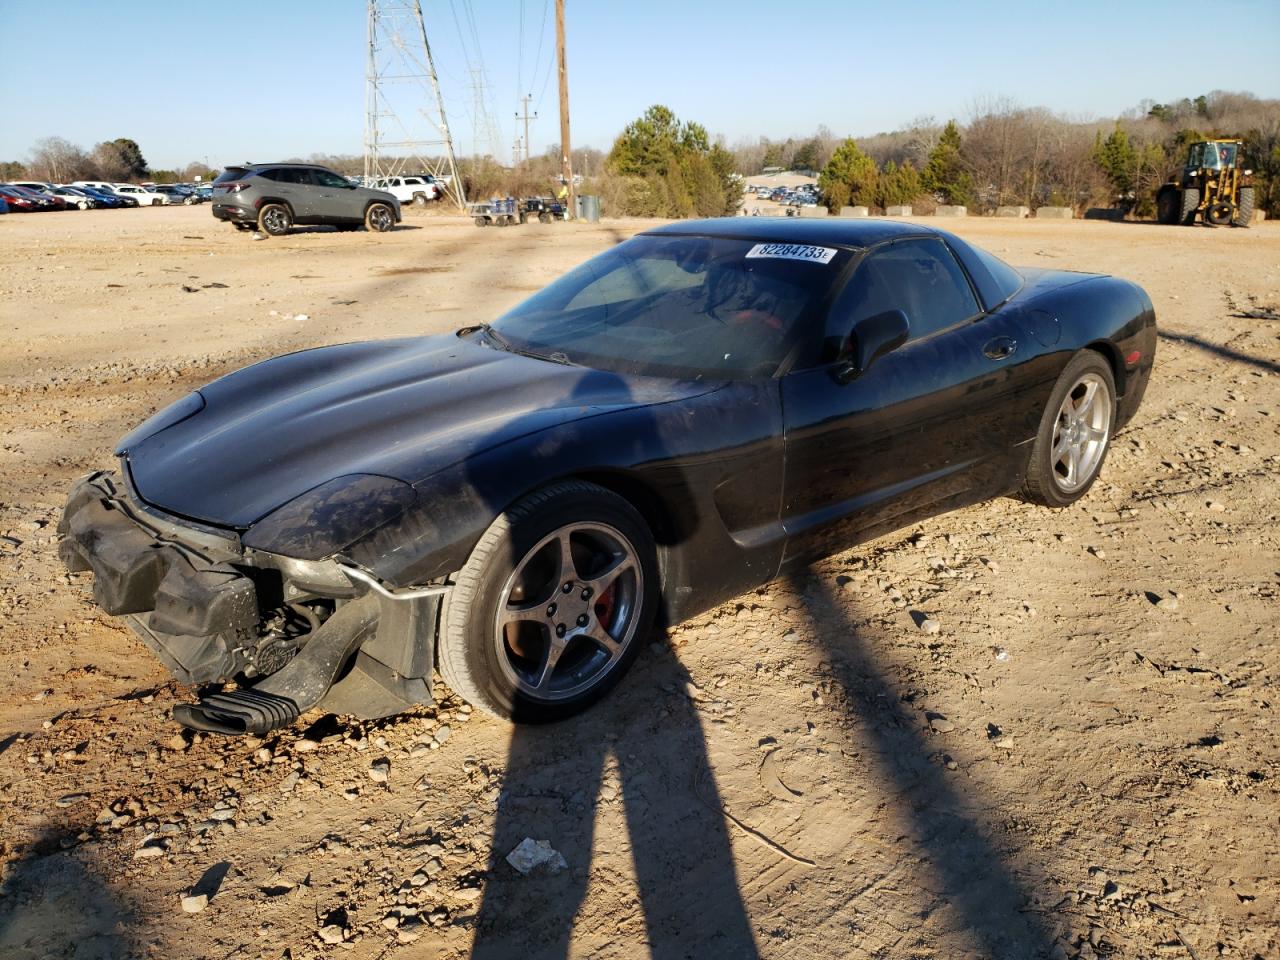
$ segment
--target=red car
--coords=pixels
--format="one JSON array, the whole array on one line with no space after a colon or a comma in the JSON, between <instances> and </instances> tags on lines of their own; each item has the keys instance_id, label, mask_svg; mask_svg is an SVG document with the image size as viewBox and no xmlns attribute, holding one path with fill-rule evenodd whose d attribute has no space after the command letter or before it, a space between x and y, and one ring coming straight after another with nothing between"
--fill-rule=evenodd
<instances>
[{"instance_id":1,"label":"red car","mask_svg":"<svg viewBox=\"0 0 1280 960\"><path fill-rule=\"evenodd\" d=\"M24 187L9 184L4 187L5 191L13 192L32 201L36 205L32 209L41 211L64 210L68 207L63 198L40 192Z\"/></svg>"},{"instance_id":2,"label":"red car","mask_svg":"<svg viewBox=\"0 0 1280 960\"><path fill-rule=\"evenodd\" d=\"M11 212L34 212L43 208L34 200L19 193L18 188L7 185L0 185L0 195L5 199Z\"/></svg>"}]
</instances>

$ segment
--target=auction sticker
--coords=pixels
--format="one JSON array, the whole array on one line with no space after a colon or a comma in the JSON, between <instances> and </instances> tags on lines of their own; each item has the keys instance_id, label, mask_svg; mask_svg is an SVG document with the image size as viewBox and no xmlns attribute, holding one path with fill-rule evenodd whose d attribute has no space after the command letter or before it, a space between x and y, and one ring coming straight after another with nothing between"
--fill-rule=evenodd
<instances>
[{"instance_id":1,"label":"auction sticker","mask_svg":"<svg viewBox=\"0 0 1280 960\"><path fill-rule=\"evenodd\" d=\"M837 253L837 249L818 246L781 243L763 243L754 245L746 254L746 258L776 258L798 260L826 264L830 262Z\"/></svg>"}]
</instances>

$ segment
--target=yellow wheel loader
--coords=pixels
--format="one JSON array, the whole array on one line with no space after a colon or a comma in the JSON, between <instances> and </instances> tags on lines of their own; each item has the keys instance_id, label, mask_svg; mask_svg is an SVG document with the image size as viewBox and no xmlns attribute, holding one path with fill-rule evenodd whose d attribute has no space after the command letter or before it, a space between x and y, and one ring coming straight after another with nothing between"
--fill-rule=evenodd
<instances>
[{"instance_id":1,"label":"yellow wheel loader","mask_svg":"<svg viewBox=\"0 0 1280 960\"><path fill-rule=\"evenodd\" d=\"M1243 141L1236 139L1198 141L1191 145L1186 164L1177 180L1162 185L1157 194L1157 216L1162 224L1194 225L1198 216L1204 223L1216 226L1230 225L1247 228L1252 221L1254 208L1253 170L1243 168Z\"/></svg>"}]
</instances>

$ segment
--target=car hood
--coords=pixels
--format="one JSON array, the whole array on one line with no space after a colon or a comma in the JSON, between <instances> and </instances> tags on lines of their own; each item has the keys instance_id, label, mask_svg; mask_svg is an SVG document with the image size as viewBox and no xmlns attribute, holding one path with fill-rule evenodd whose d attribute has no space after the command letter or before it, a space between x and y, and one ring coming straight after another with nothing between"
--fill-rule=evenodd
<instances>
[{"instance_id":1,"label":"car hood","mask_svg":"<svg viewBox=\"0 0 1280 960\"><path fill-rule=\"evenodd\" d=\"M713 383L628 376L549 362L486 347L471 337L445 336L347 344L294 353L250 366L200 388L204 409L122 449L135 491L145 502L178 515L217 525L244 528L303 493L333 479L354 474L381 475L414 484L467 457L520 436L612 410L692 397L715 388Z\"/></svg>"}]
</instances>

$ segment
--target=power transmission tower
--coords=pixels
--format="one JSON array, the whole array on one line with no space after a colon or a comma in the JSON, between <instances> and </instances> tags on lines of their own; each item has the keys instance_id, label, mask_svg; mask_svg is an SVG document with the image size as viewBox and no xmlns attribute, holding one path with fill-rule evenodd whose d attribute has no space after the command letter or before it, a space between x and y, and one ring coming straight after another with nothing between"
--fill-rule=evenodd
<instances>
[{"instance_id":1,"label":"power transmission tower","mask_svg":"<svg viewBox=\"0 0 1280 960\"><path fill-rule=\"evenodd\" d=\"M466 201L462 180L459 175L450 130L419 0L367 0L366 124L364 142L364 169L366 178L425 172L448 182L447 195L464 210Z\"/></svg>"},{"instance_id":2,"label":"power transmission tower","mask_svg":"<svg viewBox=\"0 0 1280 960\"><path fill-rule=\"evenodd\" d=\"M516 120L523 119L524 127L524 134L523 143L524 149L523 158L526 163L530 157L529 124L531 120L536 120L538 116L536 110L530 117L529 110L529 105L532 99L532 95L528 94L520 99L523 106L523 117L520 113L515 114Z\"/></svg>"},{"instance_id":3,"label":"power transmission tower","mask_svg":"<svg viewBox=\"0 0 1280 960\"><path fill-rule=\"evenodd\" d=\"M499 156L501 139L488 108L489 90L483 68L473 68L469 71L472 79L471 86L473 97L472 120L472 133L473 139L471 153L478 158L487 154L496 160Z\"/></svg>"}]
</instances>

